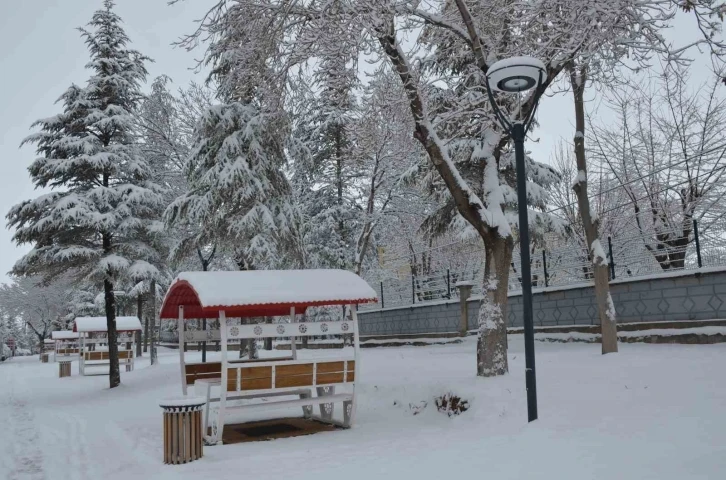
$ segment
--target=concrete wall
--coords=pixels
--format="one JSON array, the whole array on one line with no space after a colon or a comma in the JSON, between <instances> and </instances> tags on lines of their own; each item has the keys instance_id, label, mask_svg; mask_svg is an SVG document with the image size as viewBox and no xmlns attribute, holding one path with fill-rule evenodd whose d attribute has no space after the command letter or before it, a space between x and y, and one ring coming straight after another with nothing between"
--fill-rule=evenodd
<instances>
[{"instance_id":1,"label":"concrete wall","mask_svg":"<svg viewBox=\"0 0 726 480\"><path fill-rule=\"evenodd\" d=\"M638 322L700 320L726 318L726 269L702 269L697 272L679 272L661 275L657 277L632 280L618 280L611 282L611 290L619 322ZM388 335L442 333L457 332L460 316L460 306L457 300L430 304L359 312L360 330L361 335ZM585 284L578 287L539 289L534 291L533 299L534 325L548 325L597 324L598 320L593 286ZM522 296L518 293L509 296L507 322L509 326L522 326ZM469 300L469 329L476 329L479 300Z\"/></svg>"}]
</instances>

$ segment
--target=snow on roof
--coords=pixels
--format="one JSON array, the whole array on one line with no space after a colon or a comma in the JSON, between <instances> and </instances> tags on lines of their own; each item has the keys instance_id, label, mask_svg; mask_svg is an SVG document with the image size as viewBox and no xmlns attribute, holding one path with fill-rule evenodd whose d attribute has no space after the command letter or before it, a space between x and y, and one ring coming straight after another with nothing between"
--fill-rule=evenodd
<instances>
[{"instance_id":1,"label":"snow on roof","mask_svg":"<svg viewBox=\"0 0 726 480\"><path fill-rule=\"evenodd\" d=\"M360 276L348 271L328 269L314 270L268 270L246 271L185 272L178 275L166 294L160 316L167 319L178 318L178 306L184 306L184 318L216 318L222 309L228 317L276 316L290 314L290 307L295 307L297 313L303 313L308 306L355 304L377 302L377 294Z\"/></svg>"},{"instance_id":2,"label":"snow on roof","mask_svg":"<svg viewBox=\"0 0 726 480\"><path fill-rule=\"evenodd\" d=\"M77 317L75 320L74 332L107 332L107 321L105 316L101 317ZM118 332L142 330L140 319L134 316L118 316L116 319L116 327Z\"/></svg>"},{"instance_id":3,"label":"snow on roof","mask_svg":"<svg viewBox=\"0 0 726 480\"><path fill-rule=\"evenodd\" d=\"M51 338L54 340L77 339L79 338L79 333L69 330L68 331L64 330L65 331L53 331L51 334Z\"/></svg>"}]
</instances>

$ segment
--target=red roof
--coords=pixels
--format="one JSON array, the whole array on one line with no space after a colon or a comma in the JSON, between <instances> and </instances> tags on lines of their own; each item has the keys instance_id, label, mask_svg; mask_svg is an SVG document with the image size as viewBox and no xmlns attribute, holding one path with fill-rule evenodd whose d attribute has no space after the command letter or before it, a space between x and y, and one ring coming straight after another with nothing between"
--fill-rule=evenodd
<instances>
[{"instance_id":1,"label":"red roof","mask_svg":"<svg viewBox=\"0 0 726 480\"><path fill-rule=\"evenodd\" d=\"M337 270L283 271L266 271L217 272L185 272L179 275L166 294L160 313L160 319L178 319L179 307L184 306L184 319L218 318L221 310L228 318L247 317L278 316L289 315L293 306L298 314L304 313L308 307L315 306L344 305L377 302L376 294L365 281L353 273Z\"/></svg>"}]
</instances>

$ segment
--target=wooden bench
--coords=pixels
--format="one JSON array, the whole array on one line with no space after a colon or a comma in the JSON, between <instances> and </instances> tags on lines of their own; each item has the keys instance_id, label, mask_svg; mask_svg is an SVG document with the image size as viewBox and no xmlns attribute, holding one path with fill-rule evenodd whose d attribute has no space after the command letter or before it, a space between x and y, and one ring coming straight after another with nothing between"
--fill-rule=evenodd
<instances>
[{"instance_id":1,"label":"wooden bench","mask_svg":"<svg viewBox=\"0 0 726 480\"><path fill-rule=\"evenodd\" d=\"M81 373L85 375L85 369L91 367L91 368L100 367L108 367L110 364L108 351L91 351L85 350L82 355ZM119 350L118 353L119 365L125 365L127 372L133 370L134 364L134 352L131 350Z\"/></svg>"},{"instance_id":2,"label":"wooden bench","mask_svg":"<svg viewBox=\"0 0 726 480\"><path fill-rule=\"evenodd\" d=\"M71 355L78 355L80 349L76 348L60 348L56 351L58 355L62 355L66 356Z\"/></svg>"},{"instance_id":3,"label":"wooden bench","mask_svg":"<svg viewBox=\"0 0 726 480\"><path fill-rule=\"evenodd\" d=\"M185 378L186 386L195 388L195 393L206 398L203 420L205 427L205 432L208 427L209 411L210 404L220 401L220 395L211 396L211 386L221 386L221 374L222 366L221 362L208 362L206 363L192 363L184 365ZM227 396L227 400L233 401L253 399L263 396L277 397L278 396L297 396L302 399L311 397L311 390L309 389L296 389L274 392L264 395L259 395L252 393L240 393ZM229 363L245 364L267 362L274 362L294 360L291 356L273 359L251 359L229 361ZM307 416L309 412L303 408L303 413Z\"/></svg>"}]
</instances>

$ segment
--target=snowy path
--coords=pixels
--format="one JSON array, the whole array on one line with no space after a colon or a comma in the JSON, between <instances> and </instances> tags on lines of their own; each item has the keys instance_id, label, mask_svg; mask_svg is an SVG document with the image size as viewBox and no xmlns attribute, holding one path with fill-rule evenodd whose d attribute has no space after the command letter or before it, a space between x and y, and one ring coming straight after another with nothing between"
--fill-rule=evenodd
<instances>
[{"instance_id":1,"label":"snowy path","mask_svg":"<svg viewBox=\"0 0 726 480\"><path fill-rule=\"evenodd\" d=\"M161 365L150 369L142 359L136 372L122 373L122 387L109 391L106 377L85 377L57 378L57 364L40 364L36 358L18 358L0 365L0 480L166 479L236 478L240 472L264 479L396 479L486 478L507 479L645 479L672 480L722 478L726 468L726 345L655 345L625 344L618 355L599 356L599 345L575 344L537 344L537 360L540 421L527 425L521 335L510 339L510 376L494 379L477 379L474 375L474 343L468 340L460 345L367 349L362 352L361 393L356 427L352 430L275 441L205 448L204 459L185 466L164 466L161 460L161 418L158 399L179 393L177 351L164 352ZM473 408L458 418L449 418L435 410L432 397L450 390L470 400ZM410 405L429 405L416 416ZM338 355L333 351L315 351L314 355Z\"/></svg>"}]
</instances>

